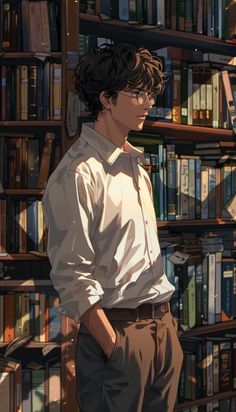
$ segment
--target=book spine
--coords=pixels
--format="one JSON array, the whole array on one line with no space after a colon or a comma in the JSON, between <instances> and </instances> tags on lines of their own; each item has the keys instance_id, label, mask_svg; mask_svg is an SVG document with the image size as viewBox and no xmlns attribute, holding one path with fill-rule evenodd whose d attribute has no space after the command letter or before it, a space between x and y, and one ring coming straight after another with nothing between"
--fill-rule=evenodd
<instances>
[{"instance_id":1,"label":"book spine","mask_svg":"<svg viewBox=\"0 0 236 412\"><path fill-rule=\"evenodd\" d=\"M189 195L188 190L189 186L188 182L189 180L188 161L188 159L181 159L180 162L181 183L181 215L183 220L188 219L189 199Z\"/></svg>"},{"instance_id":2,"label":"book spine","mask_svg":"<svg viewBox=\"0 0 236 412\"><path fill-rule=\"evenodd\" d=\"M232 319L232 302L233 280L233 262L224 260L222 262L222 290L221 288L222 294L221 292L222 300L221 299L222 312L221 321L224 321Z\"/></svg>"},{"instance_id":3,"label":"book spine","mask_svg":"<svg viewBox=\"0 0 236 412\"><path fill-rule=\"evenodd\" d=\"M196 286L195 269L195 265L193 264L189 264L188 267L188 322L189 328L193 328L196 324Z\"/></svg>"}]
</instances>

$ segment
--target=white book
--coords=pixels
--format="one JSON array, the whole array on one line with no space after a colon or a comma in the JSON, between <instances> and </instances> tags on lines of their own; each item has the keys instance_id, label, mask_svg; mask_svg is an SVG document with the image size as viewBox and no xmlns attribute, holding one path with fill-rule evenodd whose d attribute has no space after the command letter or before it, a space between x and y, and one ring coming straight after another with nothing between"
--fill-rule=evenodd
<instances>
[{"instance_id":1,"label":"white book","mask_svg":"<svg viewBox=\"0 0 236 412\"><path fill-rule=\"evenodd\" d=\"M208 172L208 167L206 166L202 166L201 169L201 219L208 219L208 183L209 179Z\"/></svg>"},{"instance_id":2,"label":"white book","mask_svg":"<svg viewBox=\"0 0 236 412\"><path fill-rule=\"evenodd\" d=\"M219 109L219 95L220 77L220 73L218 70L212 69L212 105L213 103L212 111L213 109L212 124L213 128L219 128L219 114L220 116Z\"/></svg>"},{"instance_id":3,"label":"white book","mask_svg":"<svg viewBox=\"0 0 236 412\"><path fill-rule=\"evenodd\" d=\"M181 211L182 219L188 219L188 214L189 198L189 194L188 190L189 186L188 181L189 181L188 164L188 159L180 159L180 168L181 180L180 185L181 191L180 189L181 197Z\"/></svg>"},{"instance_id":4,"label":"white book","mask_svg":"<svg viewBox=\"0 0 236 412\"><path fill-rule=\"evenodd\" d=\"M215 274L216 268L216 260L215 253L210 253L208 257L208 324L214 324L215 322L215 280L216 272Z\"/></svg>"},{"instance_id":5,"label":"white book","mask_svg":"<svg viewBox=\"0 0 236 412\"><path fill-rule=\"evenodd\" d=\"M188 215L189 219L195 219L195 160L193 159L188 159L189 177L188 186L189 198L189 208Z\"/></svg>"}]
</instances>

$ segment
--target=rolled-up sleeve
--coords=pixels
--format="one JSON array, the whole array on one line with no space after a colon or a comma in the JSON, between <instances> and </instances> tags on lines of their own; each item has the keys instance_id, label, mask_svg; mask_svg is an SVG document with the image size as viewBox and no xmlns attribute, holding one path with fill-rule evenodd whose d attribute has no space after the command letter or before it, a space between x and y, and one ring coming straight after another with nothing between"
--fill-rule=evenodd
<instances>
[{"instance_id":1,"label":"rolled-up sleeve","mask_svg":"<svg viewBox=\"0 0 236 412\"><path fill-rule=\"evenodd\" d=\"M72 171L62 174L53 182L47 186L42 200L43 206L44 217L48 230L48 243L47 247L50 263L52 267L50 275L54 286L58 293L60 298L60 305L58 310L62 313L78 322L81 316L93 305L103 298L103 290L98 281L94 278L93 273L95 269L95 256L93 246L91 241L97 222L96 206L94 196L94 189L89 176Z\"/></svg>"}]
</instances>

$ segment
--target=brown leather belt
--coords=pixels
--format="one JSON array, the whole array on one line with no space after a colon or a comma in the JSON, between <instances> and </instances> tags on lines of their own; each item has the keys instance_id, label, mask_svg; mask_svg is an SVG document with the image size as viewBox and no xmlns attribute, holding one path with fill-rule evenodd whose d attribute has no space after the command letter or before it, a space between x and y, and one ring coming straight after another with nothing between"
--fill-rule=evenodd
<instances>
[{"instance_id":1,"label":"brown leather belt","mask_svg":"<svg viewBox=\"0 0 236 412\"><path fill-rule=\"evenodd\" d=\"M165 313L170 311L170 307L169 302L162 302L164 303L148 304L143 304L134 309L128 308L103 308L104 311L108 319L115 320L130 320L137 321L141 320L148 319L162 318L165 314Z\"/></svg>"}]
</instances>

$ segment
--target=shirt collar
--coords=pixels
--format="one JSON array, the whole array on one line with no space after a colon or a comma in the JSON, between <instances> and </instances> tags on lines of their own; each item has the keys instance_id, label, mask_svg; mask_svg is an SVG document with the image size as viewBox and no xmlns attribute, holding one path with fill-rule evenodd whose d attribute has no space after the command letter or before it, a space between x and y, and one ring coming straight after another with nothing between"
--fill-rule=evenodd
<instances>
[{"instance_id":1,"label":"shirt collar","mask_svg":"<svg viewBox=\"0 0 236 412\"><path fill-rule=\"evenodd\" d=\"M93 128L94 123L87 123L82 125L81 135L79 136L84 140L98 152L101 156L107 163L111 165L115 162L119 155L124 153L122 150L95 130ZM132 146L127 140L124 145L125 152L128 152L132 157L136 158L137 162L141 164L147 164L144 157L142 151Z\"/></svg>"}]
</instances>

